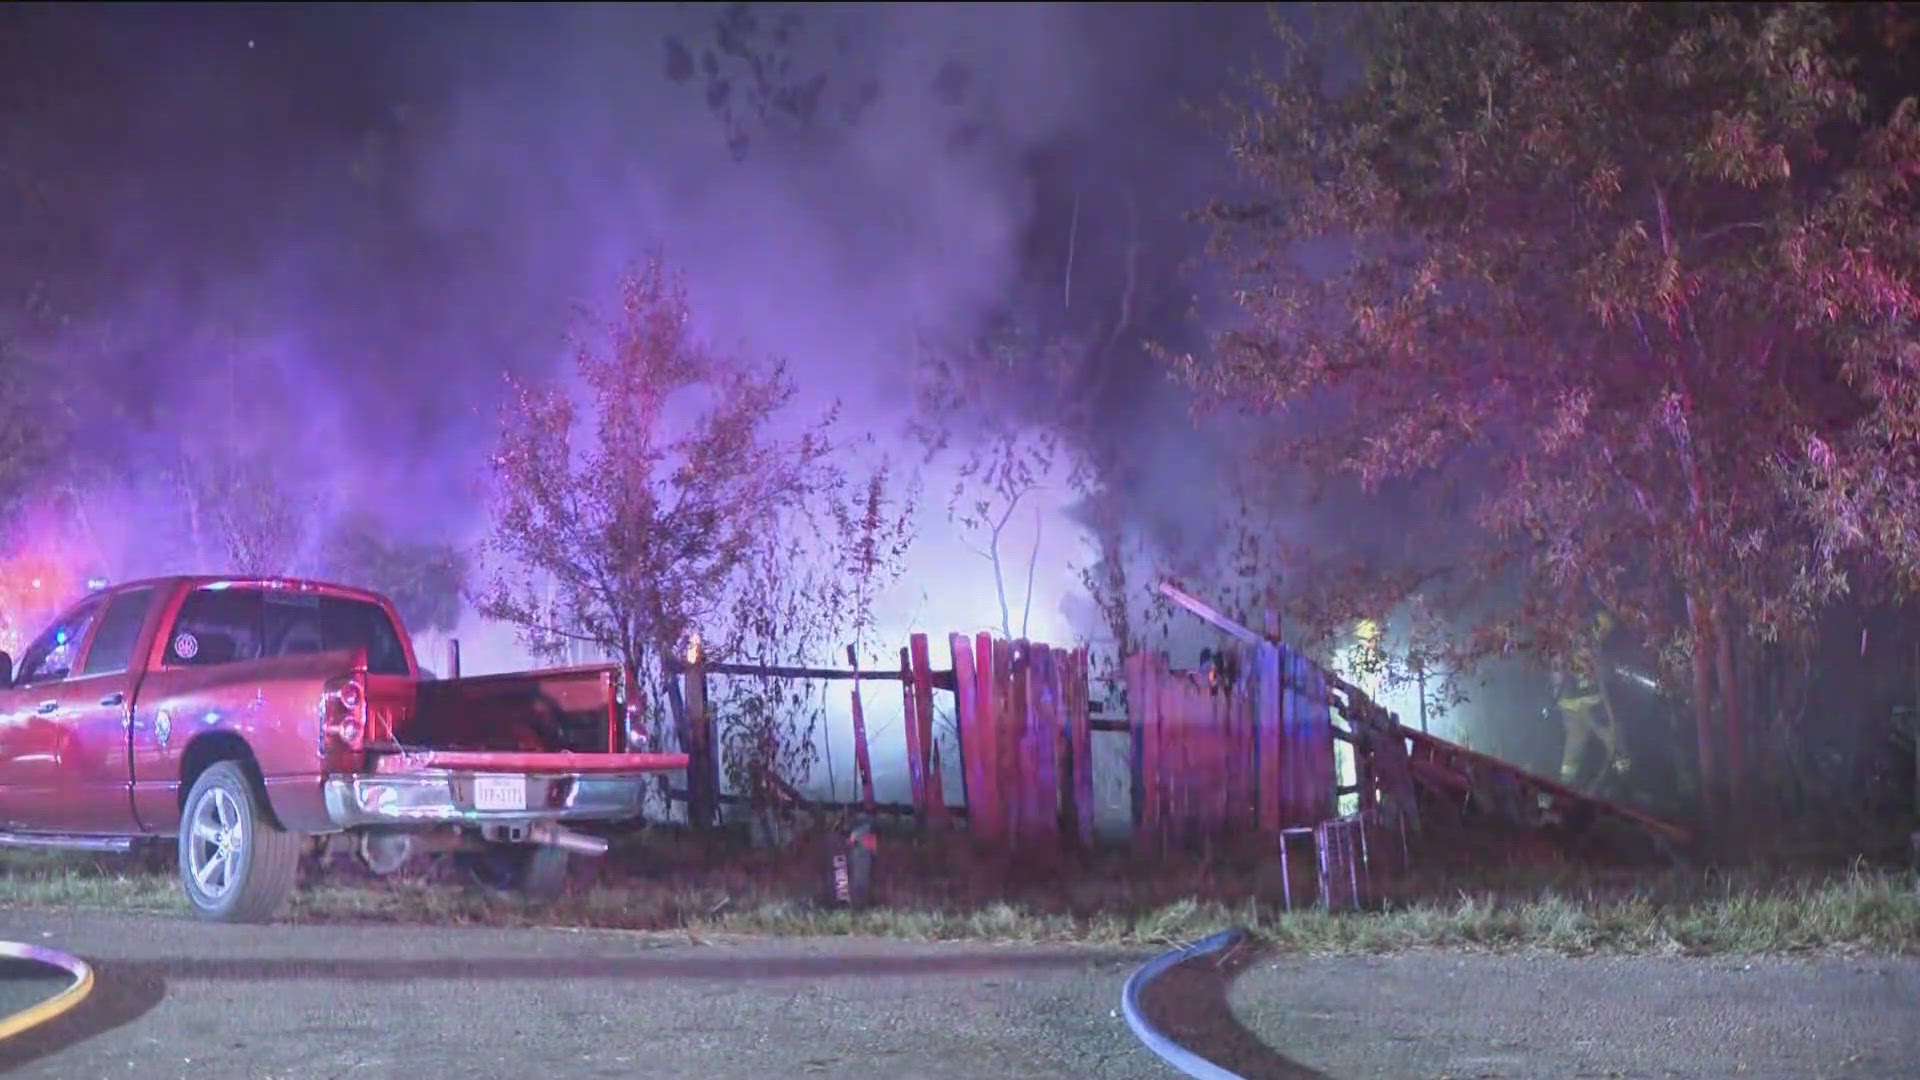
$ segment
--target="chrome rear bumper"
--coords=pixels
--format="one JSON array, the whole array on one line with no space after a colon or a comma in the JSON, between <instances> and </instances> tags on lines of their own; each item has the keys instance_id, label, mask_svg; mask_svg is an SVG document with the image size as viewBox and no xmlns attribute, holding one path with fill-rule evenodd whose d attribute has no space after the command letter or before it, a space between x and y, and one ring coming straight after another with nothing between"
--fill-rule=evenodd
<instances>
[{"instance_id":1,"label":"chrome rear bumper","mask_svg":"<svg viewBox=\"0 0 1920 1080\"><path fill-rule=\"evenodd\" d=\"M340 829L368 826L480 825L572 820L619 821L639 815L646 776L632 775L484 773L431 769L416 772L338 776L325 780L324 793L328 816ZM525 782L525 807L479 808L475 798L476 779L484 776Z\"/></svg>"}]
</instances>

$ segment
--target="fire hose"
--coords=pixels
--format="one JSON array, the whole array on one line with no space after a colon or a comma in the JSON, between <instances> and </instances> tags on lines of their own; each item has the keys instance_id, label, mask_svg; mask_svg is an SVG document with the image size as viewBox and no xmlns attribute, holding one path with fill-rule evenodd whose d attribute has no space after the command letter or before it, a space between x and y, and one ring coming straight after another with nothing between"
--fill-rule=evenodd
<instances>
[{"instance_id":1,"label":"fire hose","mask_svg":"<svg viewBox=\"0 0 1920 1080\"><path fill-rule=\"evenodd\" d=\"M1140 1042L1169 1065L1194 1080L1245 1080L1241 1076L1217 1065L1176 1042L1145 1017L1140 1005L1140 995L1148 984L1168 970L1187 960L1210 956L1228 949L1245 937L1244 927L1234 927L1188 944L1179 946L1149 961L1133 973L1124 983L1121 994L1121 1011L1129 1027Z\"/></svg>"},{"instance_id":2,"label":"fire hose","mask_svg":"<svg viewBox=\"0 0 1920 1080\"><path fill-rule=\"evenodd\" d=\"M81 1003L93 988L94 976L90 966L78 958L59 951L32 945L0 941L0 958L10 958L59 968L72 977L72 982L57 994L28 1008L0 1018L0 1041L66 1013Z\"/></svg>"}]
</instances>

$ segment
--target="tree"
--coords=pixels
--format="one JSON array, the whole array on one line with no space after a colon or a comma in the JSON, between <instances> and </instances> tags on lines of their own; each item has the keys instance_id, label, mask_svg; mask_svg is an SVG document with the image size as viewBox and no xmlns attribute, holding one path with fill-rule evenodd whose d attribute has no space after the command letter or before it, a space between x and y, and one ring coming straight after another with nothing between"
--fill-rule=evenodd
<instances>
[{"instance_id":1,"label":"tree","mask_svg":"<svg viewBox=\"0 0 1920 1080\"><path fill-rule=\"evenodd\" d=\"M33 491L54 479L71 428L71 409L48 364L24 351L6 337L5 327L0 327L0 521L18 524L23 503Z\"/></svg>"},{"instance_id":2,"label":"tree","mask_svg":"<svg viewBox=\"0 0 1920 1080\"><path fill-rule=\"evenodd\" d=\"M701 89L706 108L722 126L729 151L737 161L744 159L755 137L831 136L854 126L880 98L881 84L871 72L849 70L848 26L843 12L781 5L759 5L737 2L700 10L710 21L707 34L663 36L663 73L675 84L695 83ZM830 55L805 57L807 46ZM825 38L835 42L830 48L820 45Z\"/></svg>"},{"instance_id":3,"label":"tree","mask_svg":"<svg viewBox=\"0 0 1920 1080\"><path fill-rule=\"evenodd\" d=\"M1800 502L1774 465L1805 460L1805 449L1890 434L1891 419L1862 427L1862 394L1841 380L1861 367L1890 368L1889 338L1912 323L1908 178L1914 174L1912 104L1891 105L1871 83L1861 56L1883 55L1872 5L1425 5L1373 5L1321 13L1302 31L1275 17L1282 58L1228 114L1231 148L1257 198L1207 209L1247 324L1219 335L1212 357L1179 366L1213 400L1294 419L1272 426L1293 462L1374 489L1466 477L1473 530L1459 529L1460 592L1505 601L1458 650L1464 660L1520 650L1564 658L1600 610L1642 634L1691 685L1699 769L1709 788L1742 777L1752 643L1805 632L1817 612L1848 585L1837 547L1812 543Z\"/></svg>"},{"instance_id":4,"label":"tree","mask_svg":"<svg viewBox=\"0 0 1920 1080\"><path fill-rule=\"evenodd\" d=\"M916 537L914 522L920 499L919 474L911 474L896 492L896 468L884 459L868 473L864 484L850 485L835 482L828 490L831 549L834 553L836 578L846 583L846 597L834 599L844 618L844 629L856 654L864 658L875 626L875 608L879 597L900 580L907 568L907 555Z\"/></svg>"},{"instance_id":5,"label":"tree","mask_svg":"<svg viewBox=\"0 0 1920 1080\"><path fill-rule=\"evenodd\" d=\"M318 483L322 448L287 436L299 411L299 390L273 361L265 328L242 319L210 319L177 346L206 373L171 418L177 425L170 461L160 467L171 478L187 520L187 538L196 570L275 576L291 572L309 542L324 499Z\"/></svg>"},{"instance_id":6,"label":"tree","mask_svg":"<svg viewBox=\"0 0 1920 1080\"><path fill-rule=\"evenodd\" d=\"M734 661L765 666L804 665L831 646L846 588L809 534L810 515L798 511L756 539L742 570L741 587L732 592L724 656ZM802 680L769 676L728 677L709 702L716 715L723 770L733 790L746 796L755 811L764 813L783 803L782 795L804 786L820 758L818 736L825 709L815 687Z\"/></svg>"},{"instance_id":7,"label":"tree","mask_svg":"<svg viewBox=\"0 0 1920 1080\"><path fill-rule=\"evenodd\" d=\"M912 539L917 487L910 481L903 493L893 491L893 467L883 461L856 485L842 469L832 470L811 497L782 515L778 525L759 540L734 595L723 648L729 660L765 666L836 666L842 644L862 655L873 628L875 598L900 578ZM723 765L735 790L747 794L753 807L765 809L779 804L782 791L798 791L808 781L826 742L829 795L836 798L830 742L819 738L828 696L839 684L770 676L730 677L715 703L724 723L722 734Z\"/></svg>"},{"instance_id":8,"label":"tree","mask_svg":"<svg viewBox=\"0 0 1920 1080\"><path fill-rule=\"evenodd\" d=\"M508 380L510 392L493 461L493 526L486 548L490 578L477 604L480 614L515 625L534 651L552 656L570 641L588 642L624 663L644 703L655 704L662 656L676 655L693 632L724 621L744 574L783 514L804 503L825 481L832 415L782 431L795 390L782 365L760 365L717 351L695 338L683 283L656 257L622 276L617 309L588 323L575 342L575 372L588 400L578 406L563 387Z\"/></svg>"},{"instance_id":9,"label":"tree","mask_svg":"<svg viewBox=\"0 0 1920 1080\"><path fill-rule=\"evenodd\" d=\"M955 481L947 496L948 519L960 529L974 552L991 565L1002 634L1010 639L1026 637L1044 518L1034 498L1050 486L1079 487L1088 482L1083 459L1068 442L1085 429L1086 404L1067 395L1082 358L1068 340L1001 329L955 348L923 343L916 412L908 427L925 449L927 464L946 459L954 469ZM1017 575L1025 587L1010 600L1009 578ZM1024 536L1029 511L1032 525L1031 542L1016 547Z\"/></svg>"},{"instance_id":10,"label":"tree","mask_svg":"<svg viewBox=\"0 0 1920 1080\"><path fill-rule=\"evenodd\" d=\"M204 453L183 448L176 477L190 516L189 529L198 558L207 560L201 568L246 575L281 575L289 572L298 553L313 508L311 495L269 461L245 457L224 448Z\"/></svg>"},{"instance_id":11,"label":"tree","mask_svg":"<svg viewBox=\"0 0 1920 1080\"><path fill-rule=\"evenodd\" d=\"M413 634L446 633L456 629L462 612L470 559L452 544L394 540L386 527L369 513L349 513L336 522L325 541L321 559L324 575L333 580L372 589L392 599L407 629Z\"/></svg>"}]
</instances>

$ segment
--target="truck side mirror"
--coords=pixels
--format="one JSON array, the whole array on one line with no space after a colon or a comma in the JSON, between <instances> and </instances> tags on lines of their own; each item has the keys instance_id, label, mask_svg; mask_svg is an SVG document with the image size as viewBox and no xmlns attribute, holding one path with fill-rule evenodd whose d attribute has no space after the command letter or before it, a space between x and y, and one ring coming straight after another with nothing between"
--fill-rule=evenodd
<instances>
[{"instance_id":1,"label":"truck side mirror","mask_svg":"<svg viewBox=\"0 0 1920 1080\"><path fill-rule=\"evenodd\" d=\"M14 661L10 654L4 650L0 650L0 689L12 688L13 684L13 669Z\"/></svg>"}]
</instances>

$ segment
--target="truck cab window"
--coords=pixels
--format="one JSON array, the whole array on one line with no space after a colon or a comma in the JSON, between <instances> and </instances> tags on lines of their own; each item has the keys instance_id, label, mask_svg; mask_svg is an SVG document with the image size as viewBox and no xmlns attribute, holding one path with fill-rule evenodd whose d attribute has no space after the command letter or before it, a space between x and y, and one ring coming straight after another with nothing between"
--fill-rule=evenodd
<instances>
[{"instance_id":1,"label":"truck cab window","mask_svg":"<svg viewBox=\"0 0 1920 1080\"><path fill-rule=\"evenodd\" d=\"M261 656L262 598L259 590L237 589L196 589L186 597L170 631L164 660L168 666L207 666L257 659Z\"/></svg>"},{"instance_id":2,"label":"truck cab window","mask_svg":"<svg viewBox=\"0 0 1920 1080\"><path fill-rule=\"evenodd\" d=\"M120 673L129 669L136 642L153 602L155 590L149 587L127 591L110 597L84 661L82 674L87 676Z\"/></svg>"},{"instance_id":3,"label":"truck cab window","mask_svg":"<svg viewBox=\"0 0 1920 1080\"><path fill-rule=\"evenodd\" d=\"M98 600L87 603L64 616L44 633L25 653L20 664L18 684L23 685L55 681L67 678L71 672L73 662L100 608Z\"/></svg>"},{"instance_id":4,"label":"truck cab window","mask_svg":"<svg viewBox=\"0 0 1920 1080\"><path fill-rule=\"evenodd\" d=\"M369 671L374 674L407 675L409 670L406 654L391 619L380 605L346 598L327 597L321 603L321 619L326 649L366 647Z\"/></svg>"},{"instance_id":5,"label":"truck cab window","mask_svg":"<svg viewBox=\"0 0 1920 1080\"><path fill-rule=\"evenodd\" d=\"M369 671L376 674L409 675L406 654L390 618L379 604L352 598L249 588L199 589L188 595L169 635L165 663L196 666L366 648Z\"/></svg>"},{"instance_id":6,"label":"truck cab window","mask_svg":"<svg viewBox=\"0 0 1920 1080\"><path fill-rule=\"evenodd\" d=\"M291 594L265 597L265 638L269 647L269 655L284 656L365 648L370 672L376 674L407 675L408 671L406 657L390 618L378 604L346 597Z\"/></svg>"}]
</instances>

